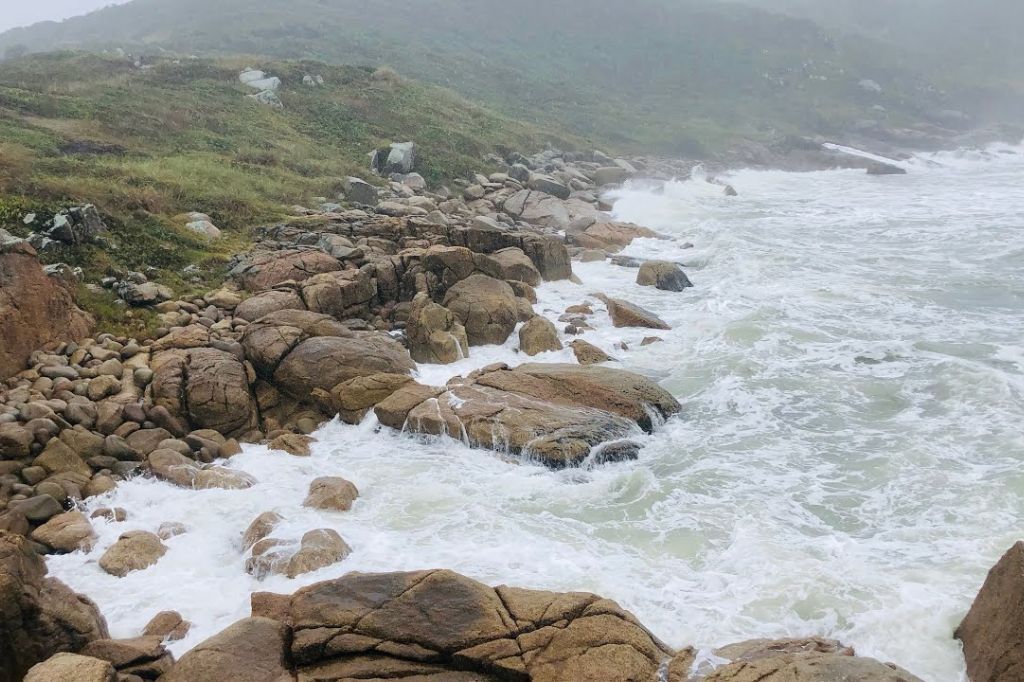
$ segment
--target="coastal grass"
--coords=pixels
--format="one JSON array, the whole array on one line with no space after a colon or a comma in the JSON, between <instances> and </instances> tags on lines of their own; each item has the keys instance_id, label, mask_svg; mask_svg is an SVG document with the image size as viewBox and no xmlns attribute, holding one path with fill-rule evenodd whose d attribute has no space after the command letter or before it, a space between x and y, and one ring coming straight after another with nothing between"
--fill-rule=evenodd
<instances>
[{"instance_id":1,"label":"coastal grass","mask_svg":"<svg viewBox=\"0 0 1024 682\"><path fill-rule=\"evenodd\" d=\"M95 203L111 228L101 244L53 251L44 258L82 267L88 282L134 269L147 272L180 292L216 285L230 256L248 246L251 228L290 215L292 206L337 200L345 176L355 175L377 184L383 181L369 173L369 153L393 141L414 140L418 146L417 170L434 186L483 168L485 155L509 148L538 149L550 144L572 149L580 139L514 120L471 104L453 93L370 68L236 58L212 59L158 58L142 66L123 56L58 52L0 63L0 227L24 236L31 228L22 218L35 212L36 227L66 205ZM281 109L259 104L247 96L255 92L237 80L245 67L259 68L282 79ZM206 212L225 233L215 243L185 229L185 212ZM323 77L323 86L303 85L306 74ZM89 296L85 302L103 313L103 301Z\"/></svg>"}]
</instances>

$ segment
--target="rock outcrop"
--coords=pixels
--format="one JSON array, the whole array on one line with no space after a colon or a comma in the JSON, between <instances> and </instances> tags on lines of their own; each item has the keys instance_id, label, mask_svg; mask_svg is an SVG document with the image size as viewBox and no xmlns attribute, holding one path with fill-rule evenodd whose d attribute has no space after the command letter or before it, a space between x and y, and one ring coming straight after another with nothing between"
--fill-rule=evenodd
<instances>
[{"instance_id":1,"label":"rock outcrop","mask_svg":"<svg viewBox=\"0 0 1024 682\"><path fill-rule=\"evenodd\" d=\"M646 378L622 370L593 366L546 364L529 364L511 370L503 365L485 368L464 379L453 379L445 389L424 387L416 383L407 384L375 407L378 418L385 425L433 435L447 435L473 446L533 457L550 466L561 467L580 463L593 453L596 462L635 457L638 447L627 440L641 431L654 429L652 414L668 417L682 409L671 395Z\"/></svg>"},{"instance_id":2,"label":"rock outcrop","mask_svg":"<svg viewBox=\"0 0 1024 682\"><path fill-rule=\"evenodd\" d=\"M0 379L8 377L24 369L32 351L52 342L78 340L90 334L95 323L90 316L76 307L73 294L65 280L47 275L37 259L35 249L26 242L10 238L0 231Z\"/></svg>"},{"instance_id":3,"label":"rock outcrop","mask_svg":"<svg viewBox=\"0 0 1024 682\"><path fill-rule=\"evenodd\" d=\"M231 274L241 287L249 291L256 292L264 290L287 281L303 281L315 275L340 270L342 267L338 260L319 250L307 249L294 249L278 251L255 251L236 265Z\"/></svg>"},{"instance_id":4,"label":"rock outcrop","mask_svg":"<svg viewBox=\"0 0 1024 682\"><path fill-rule=\"evenodd\" d=\"M506 680L531 680L535 682L652 680L672 652L616 603L585 593L560 594L503 587L491 588L447 570L376 575L354 574L301 589L291 597L253 595L254 617L228 629L250 628L253 620L264 623L263 615L291 627L291 644L284 656L284 642L277 646L269 636L261 638L268 649L259 658L274 662L291 659L298 679L321 680L385 679ZM170 681L204 682L213 678L198 676L187 654L171 674ZM178 677L178 669L193 673L191 678Z\"/></svg>"}]
</instances>

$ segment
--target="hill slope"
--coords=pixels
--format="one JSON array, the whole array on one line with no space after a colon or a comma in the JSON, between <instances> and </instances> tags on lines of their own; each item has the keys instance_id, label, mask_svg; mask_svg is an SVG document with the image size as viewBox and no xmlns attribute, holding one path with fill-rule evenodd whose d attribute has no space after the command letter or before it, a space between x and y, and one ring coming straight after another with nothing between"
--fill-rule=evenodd
<instances>
[{"instance_id":1,"label":"hill slope","mask_svg":"<svg viewBox=\"0 0 1024 682\"><path fill-rule=\"evenodd\" d=\"M629 147L659 148L668 153L691 153L718 148L738 137L759 137L775 131L836 133L884 107L892 125L918 120L944 101L901 60L899 52L871 43L832 36L813 23L712 0L635 0L629 4L611 0L523 0L514 4L498 0L294 0L285 4L270 0L136 0L61 23L46 23L0 35L0 50L120 47L139 54L168 50L181 54L259 54L369 65L390 64L409 76L447 86L518 117L566 125L581 134ZM883 93L867 93L857 84L867 78L883 84Z\"/></svg>"},{"instance_id":2,"label":"hill slope","mask_svg":"<svg viewBox=\"0 0 1024 682\"><path fill-rule=\"evenodd\" d=\"M141 68L127 58L68 53L37 56L5 62L0 69L0 228L23 234L22 216L33 211L43 218L63 206L94 202L111 221L111 248L84 248L55 253L48 258L83 266L93 282L113 268L158 268L164 282L183 284L182 269L191 264L210 272L247 239L247 227L282 216L292 204L316 205L316 197L336 197L343 177L356 174L374 181L368 170L368 152L393 140L415 140L419 146L417 169L433 183L481 169L483 157L505 145L536 151L550 143L571 148L575 140L520 123L468 103L449 92L356 67L337 67L311 62L252 62L283 81L279 94L285 108L271 108L246 97L254 91L239 83L239 73L248 63L239 60L161 59ZM206 212L226 233L226 239L211 245L185 229L178 215L190 211ZM315 88L302 83L304 74L323 76L324 84Z\"/></svg>"}]
</instances>

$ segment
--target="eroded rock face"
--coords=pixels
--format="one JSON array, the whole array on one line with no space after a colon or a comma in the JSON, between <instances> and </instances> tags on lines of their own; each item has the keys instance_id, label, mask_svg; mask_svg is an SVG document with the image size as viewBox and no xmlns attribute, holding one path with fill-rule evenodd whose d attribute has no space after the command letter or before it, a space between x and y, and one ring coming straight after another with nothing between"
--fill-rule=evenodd
<instances>
[{"instance_id":1,"label":"eroded rock face","mask_svg":"<svg viewBox=\"0 0 1024 682\"><path fill-rule=\"evenodd\" d=\"M330 316L303 310L289 310L276 311L260 318L248 326L241 340L247 359L251 362L259 375L266 379L272 379L277 368L282 361L300 342L310 338L325 336L332 337L352 337L354 333L338 321Z\"/></svg>"},{"instance_id":2,"label":"eroded rock face","mask_svg":"<svg viewBox=\"0 0 1024 682\"><path fill-rule=\"evenodd\" d=\"M507 229L489 218L477 217L471 226L459 228L452 231L450 235L451 242L456 246L465 247L478 254L490 254L508 248L518 248L528 257L544 280L549 281L567 279L572 276L571 263L565 243L559 238L530 231ZM563 203L548 197L557 204Z\"/></svg>"},{"instance_id":3,"label":"eroded rock face","mask_svg":"<svg viewBox=\"0 0 1024 682\"><path fill-rule=\"evenodd\" d=\"M489 276L506 281L512 280L524 282L534 287L541 283L541 275L528 256L520 248L510 247L487 254L477 254L475 259L478 269Z\"/></svg>"},{"instance_id":4,"label":"eroded rock face","mask_svg":"<svg viewBox=\"0 0 1024 682\"><path fill-rule=\"evenodd\" d=\"M599 682L647 681L655 679L659 666L673 653L616 603L585 593L559 594L503 587L491 588L447 570L375 575L354 574L301 589L291 598L254 595L254 615L270 615L293 625L293 635L290 652L299 680L394 679L480 680L530 680L534 682L594 681ZM264 614L258 604L274 605ZM193 677L198 682L211 678Z\"/></svg>"},{"instance_id":5,"label":"eroded rock face","mask_svg":"<svg viewBox=\"0 0 1024 682\"><path fill-rule=\"evenodd\" d=\"M15 240L0 246L0 379L11 376L24 369L31 352L50 342L77 340L90 334L95 323L91 316L77 308L71 291L62 279L46 275L37 258L35 250L26 242Z\"/></svg>"},{"instance_id":6,"label":"eroded rock face","mask_svg":"<svg viewBox=\"0 0 1024 682\"><path fill-rule=\"evenodd\" d=\"M681 411L681 405L670 393L646 377L628 371L607 367L584 367L568 364L534 363L522 365L511 370L503 369L484 373L475 379L477 384L502 390L565 406L585 406L619 415L632 421L648 432L654 428L651 411L664 419Z\"/></svg>"},{"instance_id":7,"label":"eroded rock face","mask_svg":"<svg viewBox=\"0 0 1024 682\"><path fill-rule=\"evenodd\" d=\"M310 311L282 310L268 315L249 325L240 341L246 356L262 379L294 400L297 405L310 405L321 413L336 413L339 407L337 396L332 396L332 391L341 384L350 383L359 378L383 374L408 376L415 366L407 350L397 341L383 332L355 332L331 317Z\"/></svg>"},{"instance_id":8,"label":"eroded rock face","mask_svg":"<svg viewBox=\"0 0 1024 682\"><path fill-rule=\"evenodd\" d=\"M955 635L963 643L968 675L972 682L1000 682L1024 678L1024 542L1017 542L990 571L968 614L957 629Z\"/></svg>"},{"instance_id":9,"label":"eroded rock face","mask_svg":"<svg viewBox=\"0 0 1024 682\"><path fill-rule=\"evenodd\" d=\"M305 310L306 306L298 292L289 288L267 290L240 303L235 310L235 316L250 322L255 321L271 313L283 310Z\"/></svg>"},{"instance_id":10,"label":"eroded rock face","mask_svg":"<svg viewBox=\"0 0 1024 682\"><path fill-rule=\"evenodd\" d=\"M108 637L107 626L97 607L91 600L74 592L56 578L46 578L46 567L41 557L33 551L27 538L0 530L0 682L17 682L35 665L62 651L74 652L82 649L88 642Z\"/></svg>"},{"instance_id":11,"label":"eroded rock face","mask_svg":"<svg viewBox=\"0 0 1024 682\"><path fill-rule=\"evenodd\" d=\"M87 516L80 512L74 511L57 515L33 531L31 535L32 539L41 543L56 552L73 552L81 549L90 550L97 537Z\"/></svg>"},{"instance_id":12,"label":"eroded rock face","mask_svg":"<svg viewBox=\"0 0 1024 682\"><path fill-rule=\"evenodd\" d=\"M86 645L81 652L84 655L109 662L120 675L135 675L144 679L156 679L173 666L173 657L163 646L161 636L143 636L138 638L96 640Z\"/></svg>"},{"instance_id":13,"label":"eroded rock face","mask_svg":"<svg viewBox=\"0 0 1024 682\"><path fill-rule=\"evenodd\" d=\"M197 348L193 349L169 351L157 354L152 363L154 374L152 389L154 403L167 409L171 414L186 416L194 429L212 429L229 436L240 434L255 427L258 420L256 404L249 387L249 380L244 366L235 355L213 348Z\"/></svg>"}]
</instances>

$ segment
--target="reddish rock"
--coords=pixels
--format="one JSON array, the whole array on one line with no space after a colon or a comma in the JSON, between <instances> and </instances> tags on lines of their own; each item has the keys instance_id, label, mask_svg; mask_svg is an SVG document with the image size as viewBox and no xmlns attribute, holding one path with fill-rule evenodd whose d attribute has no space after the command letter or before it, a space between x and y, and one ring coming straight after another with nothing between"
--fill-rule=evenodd
<instances>
[{"instance_id":1,"label":"reddish rock","mask_svg":"<svg viewBox=\"0 0 1024 682\"><path fill-rule=\"evenodd\" d=\"M72 291L64 280L46 275L38 261L35 251L27 242L18 241L5 245L0 242L0 379L8 377L26 368L26 363L31 352L50 342L78 340L89 335L95 324L94 320L75 305Z\"/></svg>"}]
</instances>

